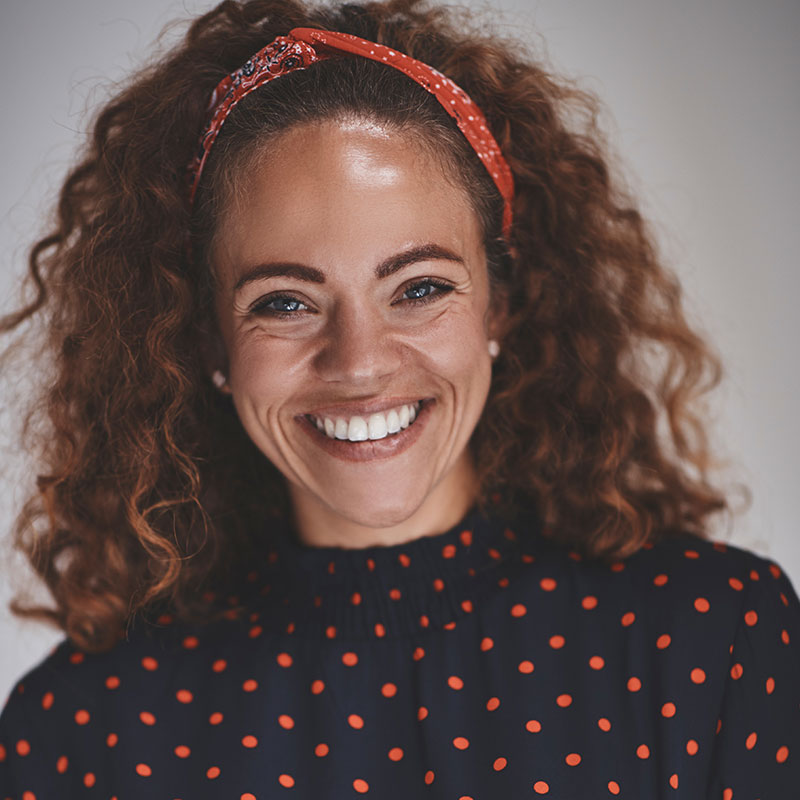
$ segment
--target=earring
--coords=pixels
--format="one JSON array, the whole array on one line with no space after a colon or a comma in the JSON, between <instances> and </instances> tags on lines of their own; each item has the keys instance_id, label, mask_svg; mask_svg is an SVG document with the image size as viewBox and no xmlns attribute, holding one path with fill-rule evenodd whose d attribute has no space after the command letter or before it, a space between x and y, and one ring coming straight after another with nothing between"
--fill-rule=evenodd
<instances>
[{"instance_id":1,"label":"earring","mask_svg":"<svg viewBox=\"0 0 800 800\"><path fill-rule=\"evenodd\" d=\"M221 371L217 369L212 374L212 380L217 389L221 389L227 382L227 378Z\"/></svg>"},{"instance_id":2,"label":"earring","mask_svg":"<svg viewBox=\"0 0 800 800\"><path fill-rule=\"evenodd\" d=\"M496 358L499 354L500 350L500 346L497 340L492 339L488 341L488 349L489 353L492 358Z\"/></svg>"}]
</instances>

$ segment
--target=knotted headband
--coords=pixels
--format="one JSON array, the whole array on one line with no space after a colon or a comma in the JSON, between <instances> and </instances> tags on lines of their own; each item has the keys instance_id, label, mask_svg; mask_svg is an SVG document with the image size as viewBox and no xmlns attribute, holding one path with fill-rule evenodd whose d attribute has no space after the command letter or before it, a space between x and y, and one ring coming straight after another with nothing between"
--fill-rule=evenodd
<instances>
[{"instance_id":1,"label":"knotted headband","mask_svg":"<svg viewBox=\"0 0 800 800\"><path fill-rule=\"evenodd\" d=\"M199 149L189 168L190 206L194 200L201 174L213 144L225 120L239 101L255 89L272 80L337 55L346 54L359 56L392 66L409 77L433 95L454 120L488 171L504 200L502 228L504 237L509 238L512 220L513 182L512 173L480 110L465 92L442 73L426 64L386 46L371 42L350 34L307 28L293 28L287 36L280 36L260 50L239 69L223 79L212 93L208 108L208 121L200 141Z\"/></svg>"}]
</instances>

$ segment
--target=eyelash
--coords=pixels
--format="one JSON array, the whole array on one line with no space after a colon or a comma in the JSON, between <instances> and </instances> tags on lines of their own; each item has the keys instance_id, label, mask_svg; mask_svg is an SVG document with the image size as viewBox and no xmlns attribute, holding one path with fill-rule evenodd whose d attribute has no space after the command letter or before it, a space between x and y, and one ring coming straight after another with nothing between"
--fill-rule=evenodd
<instances>
[{"instance_id":1,"label":"eyelash","mask_svg":"<svg viewBox=\"0 0 800 800\"><path fill-rule=\"evenodd\" d=\"M416 298L409 298L403 302L414 306L423 305L439 299L452 291L454 287L447 283L434 279L429 278L414 282L405 289L403 294L421 286L434 286L438 291ZM282 300L300 302L290 294L280 293L268 296L257 301L250 307L250 313L278 318L289 318L298 316L300 312L296 311L292 312L279 311L266 307L271 303Z\"/></svg>"}]
</instances>

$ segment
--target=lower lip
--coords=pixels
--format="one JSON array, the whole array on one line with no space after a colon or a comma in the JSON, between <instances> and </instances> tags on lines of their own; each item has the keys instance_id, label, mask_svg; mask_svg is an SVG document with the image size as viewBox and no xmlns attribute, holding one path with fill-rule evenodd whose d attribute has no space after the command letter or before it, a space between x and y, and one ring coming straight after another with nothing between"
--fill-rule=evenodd
<instances>
[{"instance_id":1,"label":"lower lip","mask_svg":"<svg viewBox=\"0 0 800 800\"><path fill-rule=\"evenodd\" d=\"M432 406L436 403L431 398L423 401L414 422L396 434L390 434L381 439L355 442L330 438L303 414L297 421L317 445L331 455L344 461L363 462L385 459L398 455L412 446L420 437L432 412Z\"/></svg>"}]
</instances>

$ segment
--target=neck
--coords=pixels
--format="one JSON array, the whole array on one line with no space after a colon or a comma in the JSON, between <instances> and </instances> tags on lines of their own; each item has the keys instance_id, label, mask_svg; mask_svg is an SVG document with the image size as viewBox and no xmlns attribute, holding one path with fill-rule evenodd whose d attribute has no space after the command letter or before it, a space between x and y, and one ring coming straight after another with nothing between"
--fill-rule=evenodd
<instances>
[{"instance_id":1,"label":"neck","mask_svg":"<svg viewBox=\"0 0 800 800\"><path fill-rule=\"evenodd\" d=\"M309 547L339 547L352 549L403 544L416 539L445 532L457 524L468 512L477 498L479 487L477 476L468 447L463 456L443 479L429 492L421 503L399 522L385 526L373 526L362 524L350 518L344 513L320 502L317 496L290 483L289 490L293 511L294 526L300 541Z\"/></svg>"}]
</instances>

